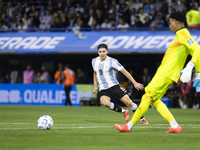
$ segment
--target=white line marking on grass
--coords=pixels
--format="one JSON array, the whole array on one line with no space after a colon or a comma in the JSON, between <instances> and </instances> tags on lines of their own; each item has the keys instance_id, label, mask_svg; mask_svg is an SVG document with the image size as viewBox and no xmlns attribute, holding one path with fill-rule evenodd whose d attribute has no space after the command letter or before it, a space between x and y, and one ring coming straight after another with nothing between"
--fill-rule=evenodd
<instances>
[{"instance_id":1,"label":"white line marking on grass","mask_svg":"<svg viewBox=\"0 0 200 150\"><path fill-rule=\"evenodd\" d=\"M1 124L32 124L30 123L0 123Z\"/></svg>"},{"instance_id":2,"label":"white line marking on grass","mask_svg":"<svg viewBox=\"0 0 200 150\"><path fill-rule=\"evenodd\" d=\"M79 125L79 126L75 127L71 127L67 125L73 125L71 124L64 124L67 126L63 127L57 127L54 123L54 127L51 128L56 129L88 129L103 128L114 128L114 126L112 126L106 125L108 126L103 125L99 125L97 126L93 124L82 124L82 125L81 127L80 124L72 124L75 125ZM169 124L158 124L142 125L143 124L134 126L134 128L148 128L146 129L151 128L168 128L170 127ZM16 127L14 128L10 127L12 128L5 127L7 128L0 128L0 130L25 130L29 129L29 130L33 129L37 129L40 130L37 127L33 128L16 128ZM200 128L200 125L184 124L180 125L184 128ZM22 123L13 123L16 124L24 124ZM24 123L27 124L31 124L29 123ZM8 122L7 124L9 124ZM83 126L84 125L86 126ZM159 126L156 126L157 125Z\"/></svg>"}]
</instances>

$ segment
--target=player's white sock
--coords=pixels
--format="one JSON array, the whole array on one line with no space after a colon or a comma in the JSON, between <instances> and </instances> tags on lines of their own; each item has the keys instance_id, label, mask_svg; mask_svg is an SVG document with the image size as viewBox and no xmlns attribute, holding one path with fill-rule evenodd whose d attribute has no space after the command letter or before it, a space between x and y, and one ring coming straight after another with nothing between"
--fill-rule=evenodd
<instances>
[{"instance_id":1,"label":"player's white sock","mask_svg":"<svg viewBox=\"0 0 200 150\"><path fill-rule=\"evenodd\" d=\"M114 108L114 103L111 102L110 105L109 109L113 110Z\"/></svg>"},{"instance_id":2,"label":"player's white sock","mask_svg":"<svg viewBox=\"0 0 200 150\"><path fill-rule=\"evenodd\" d=\"M137 108L137 106L134 102L132 107L129 108L133 111L135 111Z\"/></svg>"},{"instance_id":3,"label":"player's white sock","mask_svg":"<svg viewBox=\"0 0 200 150\"><path fill-rule=\"evenodd\" d=\"M172 128L177 128L178 126L178 124L175 119L171 121L170 124Z\"/></svg>"},{"instance_id":4,"label":"player's white sock","mask_svg":"<svg viewBox=\"0 0 200 150\"><path fill-rule=\"evenodd\" d=\"M127 124L128 126L129 131L131 131L134 125L130 120Z\"/></svg>"},{"instance_id":5,"label":"player's white sock","mask_svg":"<svg viewBox=\"0 0 200 150\"><path fill-rule=\"evenodd\" d=\"M122 113L126 112L124 111L126 110L122 108Z\"/></svg>"}]
</instances>

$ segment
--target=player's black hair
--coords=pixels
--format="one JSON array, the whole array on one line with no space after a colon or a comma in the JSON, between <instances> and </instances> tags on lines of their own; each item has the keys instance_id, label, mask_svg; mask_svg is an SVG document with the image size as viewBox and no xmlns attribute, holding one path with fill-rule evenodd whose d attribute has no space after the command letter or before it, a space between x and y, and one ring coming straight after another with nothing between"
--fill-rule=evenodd
<instances>
[{"instance_id":1,"label":"player's black hair","mask_svg":"<svg viewBox=\"0 0 200 150\"><path fill-rule=\"evenodd\" d=\"M98 50L101 48L106 48L104 49L108 50L108 46L105 44L103 43L98 46Z\"/></svg>"},{"instance_id":2,"label":"player's black hair","mask_svg":"<svg viewBox=\"0 0 200 150\"><path fill-rule=\"evenodd\" d=\"M176 12L172 13L169 17L169 18L174 19L177 21L184 23L186 22L186 14L182 12Z\"/></svg>"}]
</instances>

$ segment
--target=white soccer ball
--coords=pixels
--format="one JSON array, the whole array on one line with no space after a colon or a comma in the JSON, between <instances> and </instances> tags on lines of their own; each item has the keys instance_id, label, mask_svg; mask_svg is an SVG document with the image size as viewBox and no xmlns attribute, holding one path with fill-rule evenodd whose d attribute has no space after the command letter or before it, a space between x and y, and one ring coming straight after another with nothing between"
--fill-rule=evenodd
<instances>
[{"instance_id":1,"label":"white soccer ball","mask_svg":"<svg viewBox=\"0 0 200 150\"><path fill-rule=\"evenodd\" d=\"M50 116L46 115L44 115L40 117L37 122L37 125L39 129L46 130L47 128L47 130L51 129L51 128L53 125L53 120Z\"/></svg>"}]
</instances>

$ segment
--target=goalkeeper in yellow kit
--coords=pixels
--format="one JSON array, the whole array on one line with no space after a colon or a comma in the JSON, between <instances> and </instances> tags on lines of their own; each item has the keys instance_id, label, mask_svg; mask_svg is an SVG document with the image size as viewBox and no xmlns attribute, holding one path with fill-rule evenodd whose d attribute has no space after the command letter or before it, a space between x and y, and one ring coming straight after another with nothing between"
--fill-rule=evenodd
<instances>
[{"instance_id":1,"label":"goalkeeper in yellow kit","mask_svg":"<svg viewBox=\"0 0 200 150\"><path fill-rule=\"evenodd\" d=\"M145 93L142 97L141 103L134 114L132 118L127 124L123 125L114 124L116 129L122 132L130 132L136 123L144 114L148 109L150 104L152 104L163 117L169 122L171 127L166 133L180 133L182 130L180 126L164 103L160 100L166 92L171 84L178 81L180 74L181 74L180 80L183 82L189 82L191 79L192 68L193 70L194 66L197 73L196 80L199 81L195 84L196 90L199 90L200 82L200 68L200 48L198 44L194 41L189 32L184 26L184 22L186 21L186 15L180 12L175 12L169 16L169 27L172 32L176 34L175 39L171 43L164 55L162 62L153 78L149 84L145 87ZM183 68L188 55L189 53L192 57L184 69Z\"/></svg>"}]
</instances>

